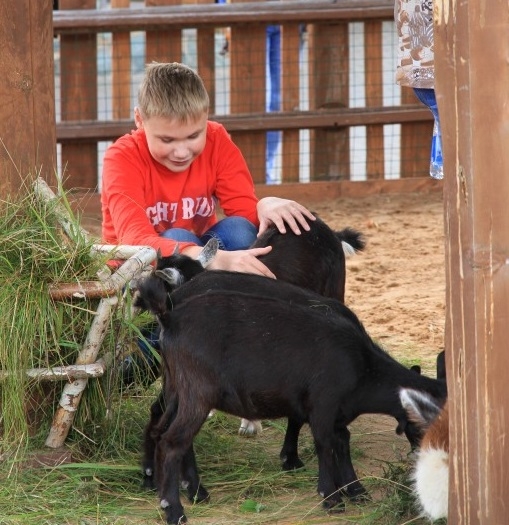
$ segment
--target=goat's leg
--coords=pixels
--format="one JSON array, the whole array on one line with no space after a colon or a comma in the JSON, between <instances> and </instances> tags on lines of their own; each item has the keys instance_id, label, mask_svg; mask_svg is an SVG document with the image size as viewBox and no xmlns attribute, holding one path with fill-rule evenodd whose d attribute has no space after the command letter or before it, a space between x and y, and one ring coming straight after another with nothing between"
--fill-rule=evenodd
<instances>
[{"instance_id":1,"label":"goat's leg","mask_svg":"<svg viewBox=\"0 0 509 525\"><path fill-rule=\"evenodd\" d=\"M337 466L335 458L334 443L335 436L334 431L334 422L329 420L331 415L323 412L310 419L309 423L313 434L318 461L319 472L318 475L318 492L323 499L323 506L326 510L334 512L344 512L345 506L341 496L341 492L337 486Z\"/></svg>"},{"instance_id":2,"label":"goat's leg","mask_svg":"<svg viewBox=\"0 0 509 525\"><path fill-rule=\"evenodd\" d=\"M350 433L347 426L337 427L334 442L334 453L336 464L335 472L336 476L335 482L337 486L345 495L354 500L360 500L364 499L367 492L363 485L359 481L356 474L351 460L350 441Z\"/></svg>"},{"instance_id":3,"label":"goat's leg","mask_svg":"<svg viewBox=\"0 0 509 525\"><path fill-rule=\"evenodd\" d=\"M161 393L157 399L152 405L150 411L150 419L144 431L142 468L143 476L142 486L147 489L152 490L156 489L155 476L155 459L154 457L157 444L159 440L160 434L158 430L158 424L165 410L165 403L163 394Z\"/></svg>"},{"instance_id":4,"label":"goat's leg","mask_svg":"<svg viewBox=\"0 0 509 525\"><path fill-rule=\"evenodd\" d=\"M208 414L208 408L201 412L197 406L192 414L187 413L180 405L177 414L166 432L162 435L157 447L156 460L160 461L162 476L162 483L158 484L161 506L165 511L167 523L173 525L179 525L187 521L180 499L180 475L185 464L186 470L191 464L191 471L197 475L197 469L196 465L189 455L192 450L193 439L199 431ZM195 493L200 490L198 485ZM195 483L194 478L190 480Z\"/></svg>"},{"instance_id":5,"label":"goat's leg","mask_svg":"<svg viewBox=\"0 0 509 525\"><path fill-rule=\"evenodd\" d=\"M209 499L209 493L201 483L198 472L198 469L193 445L186 451L182 461L181 472L182 487L187 488L188 498L191 503L198 503L210 500Z\"/></svg>"},{"instance_id":6,"label":"goat's leg","mask_svg":"<svg viewBox=\"0 0 509 525\"><path fill-rule=\"evenodd\" d=\"M280 453L280 458L282 462L282 468L286 471L302 468L304 465L298 455L298 440L300 431L303 425L302 421L292 418L288 418L287 429L285 435L283 446Z\"/></svg>"}]
</instances>

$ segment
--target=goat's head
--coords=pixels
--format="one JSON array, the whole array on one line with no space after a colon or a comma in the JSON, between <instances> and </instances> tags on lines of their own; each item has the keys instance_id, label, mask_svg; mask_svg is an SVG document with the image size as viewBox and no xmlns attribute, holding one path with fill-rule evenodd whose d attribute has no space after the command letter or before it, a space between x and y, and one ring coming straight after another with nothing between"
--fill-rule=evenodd
<instances>
[{"instance_id":1,"label":"goat's head","mask_svg":"<svg viewBox=\"0 0 509 525\"><path fill-rule=\"evenodd\" d=\"M196 260L178 252L178 246L171 256L163 257L158 256L156 267L152 273L138 281L135 286L137 290L133 306L149 311L161 319L171 308L170 293L182 284L203 271L216 254L219 246L217 239L212 238L207 243Z\"/></svg>"},{"instance_id":2,"label":"goat's head","mask_svg":"<svg viewBox=\"0 0 509 525\"><path fill-rule=\"evenodd\" d=\"M202 272L210 263L218 251L219 245L217 239L211 238L205 245L196 260L178 252L178 245L175 251L171 256L163 257L158 258L154 274L165 282L170 292L185 282L191 279L196 275Z\"/></svg>"}]
</instances>

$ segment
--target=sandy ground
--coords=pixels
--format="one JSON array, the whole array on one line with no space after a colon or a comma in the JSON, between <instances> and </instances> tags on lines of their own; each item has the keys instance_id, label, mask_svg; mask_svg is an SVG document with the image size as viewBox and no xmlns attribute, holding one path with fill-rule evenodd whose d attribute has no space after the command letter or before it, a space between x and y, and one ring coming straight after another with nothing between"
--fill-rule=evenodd
<instances>
[{"instance_id":1,"label":"sandy ground","mask_svg":"<svg viewBox=\"0 0 509 525\"><path fill-rule=\"evenodd\" d=\"M358 315L371 335L398 359L421 361L424 368L433 374L436 354L443 349L445 302L444 240L442 197L441 191L427 194L384 194L357 198L326 201L312 208L335 230L350 226L362 232L366 240L366 247L364 251L347 260L347 279L346 302Z\"/></svg>"}]
</instances>

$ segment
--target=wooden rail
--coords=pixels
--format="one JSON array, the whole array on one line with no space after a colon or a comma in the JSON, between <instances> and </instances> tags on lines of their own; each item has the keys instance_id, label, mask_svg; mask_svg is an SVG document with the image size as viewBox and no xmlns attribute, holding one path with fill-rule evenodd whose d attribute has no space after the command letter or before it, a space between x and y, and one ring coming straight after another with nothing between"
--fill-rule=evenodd
<instances>
[{"instance_id":1,"label":"wooden rail","mask_svg":"<svg viewBox=\"0 0 509 525\"><path fill-rule=\"evenodd\" d=\"M384 155L384 125L402 123L401 146L405 153L401 158L401 177L427 176L429 157L423 133L431 134L432 117L407 88L402 106L383 106L382 65L382 22L393 20L393 0L362 0L322 1L283 0L276 2L233 0L229 4L219 5L207 0L175 5L180 0L146 0L143 8L124 7L128 3L121 0L112 1L112 9L96 10L94 0L67 0L61 4L74 9L54 11L53 34L60 36L61 88L61 121L56 124L56 139L61 144L62 166L66 166L66 187L93 188L97 187L98 142L113 140L135 128L131 115L131 32L145 32L145 61L182 61L182 30L193 28L197 30L197 65L211 98L211 119L221 122L231 134L246 158L255 182L259 185L265 181L265 154L267 130L281 131L281 170L283 182L294 183L300 180L300 130L309 130L309 170L311 180L350 180L350 127L366 126L366 178L386 179ZM281 112L267 112L265 106L265 28L268 23L282 26L282 61ZM364 46L365 86L355 87L365 91L366 107L349 107L349 46L348 27L351 22L364 22L365 32ZM98 120L97 84L90 80L97 76L97 35L112 32L112 120ZM216 84L215 29L230 27L231 39L229 79L230 113L224 116L215 106ZM309 98L306 110L301 109L299 97L302 79L299 52L300 39L299 28L304 23L308 29L307 76Z\"/></svg>"},{"instance_id":2,"label":"wooden rail","mask_svg":"<svg viewBox=\"0 0 509 525\"><path fill-rule=\"evenodd\" d=\"M232 3L219 6L215 4L191 4L171 6L153 6L141 8L121 8L109 10L97 10L91 9L58 11L54 12L54 29L57 34L91 33L164 29L170 26L174 28L199 27L220 27L257 22L258 23L326 23L335 23L343 21L388 20L394 16L394 2L390 0L357 0L325 1L294 0L282 2L260 2Z\"/></svg>"},{"instance_id":3,"label":"wooden rail","mask_svg":"<svg viewBox=\"0 0 509 525\"><path fill-rule=\"evenodd\" d=\"M432 121L432 116L430 112L421 106L392 107L386 106L377 108L343 108L332 110L304 111L250 114L240 114L224 116L212 115L211 119L220 122L231 132L244 132L276 130L331 128L377 124L390 124L406 122L425 122ZM131 131L134 127L134 122L130 119L123 119L114 121L68 121L57 123L57 140L61 142L93 139L101 141L113 140L122 135Z\"/></svg>"}]
</instances>

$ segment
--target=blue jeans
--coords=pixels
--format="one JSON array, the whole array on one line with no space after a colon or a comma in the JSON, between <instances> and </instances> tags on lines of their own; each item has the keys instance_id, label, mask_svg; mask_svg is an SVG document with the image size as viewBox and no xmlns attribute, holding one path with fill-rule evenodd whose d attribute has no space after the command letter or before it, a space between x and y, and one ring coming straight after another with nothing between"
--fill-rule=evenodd
<instances>
[{"instance_id":1,"label":"blue jeans","mask_svg":"<svg viewBox=\"0 0 509 525\"><path fill-rule=\"evenodd\" d=\"M233 251L247 249L255 241L257 234L257 228L249 221L243 217L231 216L220 220L200 237L187 230L179 228L172 228L165 231L160 235L162 237L180 242L191 242L199 246L203 246L212 238L216 238L219 243L219 249L227 251Z\"/></svg>"}]
</instances>

